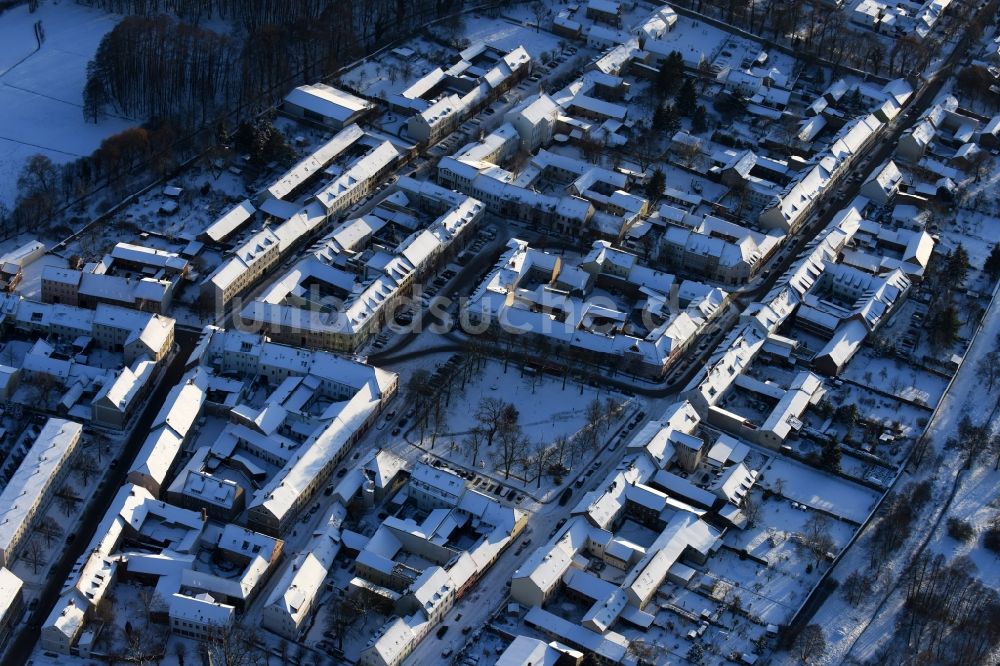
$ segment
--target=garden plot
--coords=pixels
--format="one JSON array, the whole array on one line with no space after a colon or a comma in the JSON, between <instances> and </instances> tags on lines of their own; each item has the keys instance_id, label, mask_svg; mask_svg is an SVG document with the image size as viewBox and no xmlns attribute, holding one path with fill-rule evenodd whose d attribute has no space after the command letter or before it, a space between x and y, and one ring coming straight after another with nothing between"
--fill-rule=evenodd
<instances>
[{"instance_id":1,"label":"garden plot","mask_svg":"<svg viewBox=\"0 0 1000 666\"><path fill-rule=\"evenodd\" d=\"M765 499L755 493L752 498L758 504L760 514L754 526L740 531L729 531L725 538L726 545L738 550L745 550L754 557L765 560L772 566L788 569L795 569L799 574L807 562L797 562L802 558L801 551L791 536L805 531L809 522L816 514L810 511L793 507L790 501L772 496ZM824 524L837 552L848 543L854 531L853 527L847 523L831 519Z\"/></svg>"},{"instance_id":2,"label":"garden plot","mask_svg":"<svg viewBox=\"0 0 1000 666\"><path fill-rule=\"evenodd\" d=\"M933 407L940 399L948 382L946 378L921 370L892 357L878 356L869 348L865 348L850 362L843 375L844 379L881 391L890 393L904 400Z\"/></svg>"},{"instance_id":3,"label":"garden plot","mask_svg":"<svg viewBox=\"0 0 1000 666\"><path fill-rule=\"evenodd\" d=\"M970 262L973 267L981 268L996 241L996 230L1000 224L1000 217L965 208L958 208L955 212L954 224L943 227L940 234L942 247L939 251L946 252L952 250L960 242L968 252ZM996 180L1000 184L1000 177Z\"/></svg>"},{"instance_id":4,"label":"garden plot","mask_svg":"<svg viewBox=\"0 0 1000 666\"><path fill-rule=\"evenodd\" d=\"M716 582L712 594L721 600L739 597L741 606L749 614L766 623L783 624L788 622L802 603L818 576L818 572L810 575L800 574L784 569L767 567L751 559L742 559L733 551L723 550L713 556L711 570L705 577Z\"/></svg>"},{"instance_id":5,"label":"garden plot","mask_svg":"<svg viewBox=\"0 0 1000 666\"><path fill-rule=\"evenodd\" d=\"M565 40L549 32L535 30L513 22L500 19L499 20L485 17L471 17L466 19L464 35L472 44L480 41L505 51L511 50L522 45L536 61L540 61L541 55L546 52L560 49L560 42ZM533 21L535 19L525 16L525 20Z\"/></svg>"},{"instance_id":6,"label":"garden plot","mask_svg":"<svg viewBox=\"0 0 1000 666\"><path fill-rule=\"evenodd\" d=\"M646 610L654 612L656 617L651 627L644 631L635 630L625 625L621 627L622 634L631 640L636 640L679 659L678 663L688 663L687 659L701 651L703 658L697 663L710 664L730 663L724 658L736 653L751 653L751 644L764 633L766 627L748 621L743 617L726 609L726 604L698 593L693 590L681 588L671 595L668 606L662 606L658 612L648 606ZM689 632L697 630L704 614L713 618L712 623L704 634L694 639L689 638ZM692 646L699 644L698 649Z\"/></svg>"},{"instance_id":7,"label":"garden plot","mask_svg":"<svg viewBox=\"0 0 1000 666\"><path fill-rule=\"evenodd\" d=\"M26 4L8 10L0 16L0 184L0 201L10 207L16 198L16 179L28 157L41 152L57 163L65 163L90 154L105 138L136 123L128 119L110 116L95 124L85 122L82 111L82 93L86 79L86 66L104 35L116 25L121 17L70 2L43 2L35 13L30 13ZM34 30L35 21L40 21L46 36L38 51Z\"/></svg>"},{"instance_id":8,"label":"garden plot","mask_svg":"<svg viewBox=\"0 0 1000 666\"><path fill-rule=\"evenodd\" d=\"M783 458L773 457L762 470L760 484L780 495L831 515L861 524L877 502L879 494L875 491L842 478L815 469L794 461Z\"/></svg>"}]
</instances>

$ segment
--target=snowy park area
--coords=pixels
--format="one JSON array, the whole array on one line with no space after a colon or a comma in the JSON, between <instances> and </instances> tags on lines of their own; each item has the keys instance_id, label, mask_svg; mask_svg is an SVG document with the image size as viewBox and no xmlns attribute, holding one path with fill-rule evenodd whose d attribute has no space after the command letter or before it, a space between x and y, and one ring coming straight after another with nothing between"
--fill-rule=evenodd
<instances>
[{"instance_id":1,"label":"snowy park area","mask_svg":"<svg viewBox=\"0 0 1000 666\"><path fill-rule=\"evenodd\" d=\"M461 388L456 386L438 424L429 423L423 433L422 448L452 463L467 469L476 469L498 481L519 485L528 490L551 491L551 483L546 478L538 479L539 465L531 466L530 459L537 460L538 451L548 448L547 457L540 467L547 476L549 466L564 466L572 474L590 464L600 447L590 446L582 433L590 427L587 413L599 405L602 416L596 434L598 444L613 440L624 416L630 415L630 400L619 393L583 385L547 375L523 373L516 364L490 361ZM509 444L499 428L490 444L485 436L474 437L474 432L489 429L489 422L483 420L484 413L504 405L512 406L516 411L516 422L520 437L520 443ZM415 441L421 440L420 425L415 425L408 435ZM478 438L478 447L472 444Z\"/></svg>"},{"instance_id":2,"label":"snowy park area","mask_svg":"<svg viewBox=\"0 0 1000 666\"><path fill-rule=\"evenodd\" d=\"M615 393L567 382L563 387L563 380L543 375L527 375L519 378L520 370L511 363L505 371L503 363L491 362L486 364L481 375L465 387L461 401L454 401L448 415L448 432L455 436L470 432L476 425L476 407L483 398L494 398L514 405L520 415L520 422L526 436L532 441L550 443L559 437L572 435L586 424L585 412L587 405L595 399L604 400Z\"/></svg>"},{"instance_id":3,"label":"snowy park area","mask_svg":"<svg viewBox=\"0 0 1000 666\"><path fill-rule=\"evenodd\" d=\"M0 14L0 184L0 202L11 208L16 198L17 177L27 158L40 152L56 163L69 162L94 151L104 138L136 123L128 119L110 116L95 125L85 121L82 111L82 92L85 84L87 63L93 56L103 36L118 23L120 17L64 0L60 2L43 2L35 13L29 13L26 3ZM40 48L36 40L34 25L39 21L45 36Z\"/></svg>"}]
</instances>

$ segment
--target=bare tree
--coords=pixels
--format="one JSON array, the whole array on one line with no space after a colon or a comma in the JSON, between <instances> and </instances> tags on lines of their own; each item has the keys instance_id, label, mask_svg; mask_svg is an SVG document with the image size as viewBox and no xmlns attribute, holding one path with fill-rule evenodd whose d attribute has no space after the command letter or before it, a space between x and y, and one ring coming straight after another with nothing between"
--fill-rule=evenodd
<instances>
[{"instance_id":1,"label":"bare tree","mask_svg":"<svg viewBox=\"0 0 1000 666\"><path fill-rule=\"evenodd\" d=\"M429 412L429 417L431 432L431 449L435 447L437 436L447 430L447 413L442 404L441 394L436 392L435 397L437 398L432 400L432 406Z\"/></svg>"},{"instance_id":2,"label":"bare tree","mask_svg":"<svg viewBox=\"0 0 1000 666\"><path fill-rule=\"evenodd\" d=\"M548 8L546 4L540 0L536 0L531 4L530 8L536 24L536 32L540 32L542 22L548 14Z\"/></svg>"},{"instance_id":3,"label":"bare tree","mask_svg":"<svg viewBox=\"0 0 1000 666\"><path fill-rule=\"evenodd\" d=\"M32 567L34 574L37 574L39 570L47 561L45 557L45 550L35 539L29 541L20 557Z\"/></svg>"},{"instance_id":4,"label":"bare tree","mask_svg":"<svg viewBox=\"0 0 1000 666\"><path fill-rule=\"evenodd\" d=\"M851 604L855 606L871 593L873 586L873 579L871 575L860 570L855 570L845 579L841 587L841 590L846 600Z\"/></svg>"},{"instance_id":5,"label":"bare tree","mask_svg":"<svg viewBox=\"0 0 1000 666\"><path fill-rule=\"evenodd\" d=\"M149 642L145 632L127 624L125 634L125 650L122 656L126 662L140 666L153 663L154 660L148 647Z\"/></svg>"},{"instance_id":6,"label":"bare tree","mask_svg":"<svg viewBox=\"0 0 1000 666\"><path fill-rule=\"evenodd\" d=\"M326 627L337 637L339 649L343 650L343 639L348 634L348 630L361 615L359 608L352 598L343 597L331 600L326 606Z\"/></svg>"},{"instance_id":7,"label":"bare tree","mask_svg":"<svg viewBox=\"0 0 1000 666\"><path fill-rule=\"evenodd\" d=\"M803 628L795 640L793 647L794 653L802 663L807 664L812 663L824 654L827 648L826 639L822 628L816 624L810 624Z\"/></svg>"},{"instance_id":8,"label":"bare tree","mask_svg":"<svg viewBox=\"0 0 1000 666\"><path fill-rule=\"evenodd\" d=\"M509 479L511 471L515 465L524 460L529 449L529 443L518 424L513 427L506 427L501 430L499 438L500 449L494 454L495 463L503 471L505 479Z\"/></svg>"},{"instance_id":9,"label":"bare tree","mask_svg":"<svg viewBox=\"0 0 1000 666\"><path fill-rule=\"evenodd\" d=\"M475 417L482 428L483 435L485 436L487 447L491 447L495 437L502 424L502 416L507 405L502 400L486 397L480 401Z\"/></svg>"},{"instance_id":10,"label":"bare tree","mask_svg":"<svg viewBox=\"0 0 1000 666\"><path fill-rule=\"evenodd\" d=\"M536 487L540 488L542 479L546 469L550 466L551 462L554 458L554 453L553 449L549 447L539 446L534 453L526 456L524 464L525 474L526 480L530 480L528 477L529 473L537 483Z\"/></svg>"},{"instance_id":11,"label":"bare tree","mask_svg":"<svg viewBox=\"0 0 1000 666\"><path fill-rule=\"evenodd\" d=\"M95 458L90 453L84 452L77 456L76 460L73 466L80 476L85 486L89 485L90 479L100 472L100 468Z\"/></svg>"},{"instance_id":12,"label":"bare tree","mask_svg":"<svg viewBox=\"0 0 1000 666\"><path fill-rule=\"evenodd\" d=\"M474 467L477 465L478 456L480 448L485 438L485 434L482 427L474 427L468 434L464 440L466 451L471 455L471 466Z\"/></svg>"},{"instance_id":13,"label":"bare tree","mask_svg":"<svg viewBox=\"0 0 1000 666\"><path fill-rule=\"evenodd\" d=\"M553 454L551 464L562 467L569 444L569 439L564 435L560 435L554 442L551 448Z\"/></svg>"},{"instance_id":14,"label":"bare tree","mask_svg":"<svg viewBox=\"0 0 1000 666\"><path fill-rule=\"evenodd\" d=\"M66 517L73 514L81 500L79 493L75 488L67 483L62 488L57 496L60 507Z\"/></svg>"},{"instance_id":15,"label":"bare tree","mask_svg":"<svg viewBox=\"0 0 1000 666\"><path fill-rule=\"evenodd\" d=\"M46 547L51 547L52 543L52 539L61 537L64 533L63 528L53 519L49 516L45 516L38 521L35 531L46 539Z\"/></svg>"},{"instance_id":16,"label":"bare tree","mask_svg":"<svg viewBox=\"0 0 1000 666\"><path fill-rule=\"evenodd\" d=\"M990 446L993 440L990 436L989 422L985 421L981 424L973 424L967 415L959 422L959 435L957 442L964 455L964 469L971 469L973 464Z\"/></svg>"},{"instance_id":17,"label":"bare tree","mask_svg":"<svg viewBox=\"0 0 1000 666\"><path fill-rule=\"evenodd\" d=\"M585 427L578 432L570 441L571 445L571 458L574 463L588 452L596 448L597 441L596 432L593 428Z\"/></svg>"},{"instance_id":18,"label":"bare tree","mask_svg":"<svg viewBox=\"0 0 1000 666\"><path fill-rule=\"evenodd\" d=\"M174 642L173 647L174 654L177 659L179 666L184 666L185 662L186 652L186 644L182 641L179 640Z\"/></svg>"},{"instance_id":19,"label":"bare tree","mask_svg":"<svg viewBox=\"0 0 1000 666\"><path fill-rule=\"evenodd\" d=\"M627 653L634 657L641 663L655 663L657 658L660 654L661 650L654 645L651 645L642 639L637 639L629 642L627 650Z\"/></svg>"},{"instance_id":20,"label":"bare tree","mask_svg":"<svg viewBox=\"0 0 1000 666\"><path fill-rule=\"evenodd\" d=\"M142 587L139 591L138 597L143 608L145 619L145 624L148 628L153 613L161 613L165 611L166 607L165 601L159 593L153 588Z\"/></svg>"},{"instance_id":21,"label":"bare tree","mask_svg":"<svg viewBox=\"0 0 1000 666\"><path fill-rule=\"evenodd\" d=\"M256 633L253 628L239 624L227 625L219 628L213 632L206 650L209 655L210 663L222 666L267 666L267 654L255 646Z\"/></svg>"},{"instance_id":22,"label":"bare tree","mask_svg":"<svg viewBox=\"0 0 1000 666\"><path fill-rule=\"evenodd\" d=\"M586 420L589 428L599 431L603 423L605 414L603 406L600 400L595 398L587 405L586 412Z\"/></svg>"},{"instance_id":23,"label":"bare tree","mask_svg":"<svg viewBox=\"0 0 1000 666\"><path fill-rule=\"evenodd\" d=\"M817 513L810 517L804 525L801 535L801 544L811 555L817 566L835 546L829 533L830 521L824 514Z\"/></svg>"},{"instance_id":24,"label":"bare tree","mask_svg":"<svg viewBox=\"0 0 1000 666\"><path fill-rule=\"evenodd\" d=\"M994 349L983 356L977 367L977 373L980 379L987 384L987 391L992 392L995 382L1000 376L1000 349Z\"/></svg>"}]
</instances>

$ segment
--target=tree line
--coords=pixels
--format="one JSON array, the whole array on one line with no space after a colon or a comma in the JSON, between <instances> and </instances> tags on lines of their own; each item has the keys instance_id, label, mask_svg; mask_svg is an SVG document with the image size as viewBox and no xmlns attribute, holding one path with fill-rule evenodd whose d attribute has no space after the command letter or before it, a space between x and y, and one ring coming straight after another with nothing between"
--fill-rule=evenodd
<instances>
[{"instance_id":1,"label":"tree line","mask_svg":"<svg viewBox=\"0 0 1000 666\"><path fill-rule=\"evenodd\" d=\"M910 569L904 581L906 595L902 613L897 624L897 637L903 640L908 657L919 663L943 663L961 665L984 664L1000 642L1000 634L995 630L1000 624L1000 594L977 578L975 565L968 557L958 557L949 562L940 554L932 555L925 552Z\"/></svg>"},{"instance_id":2,"label":"tree line","mask_svg":"<svg viewBox=\"0 0 1000 666\"><path fill-rule=\"evenodd\" d=\"M171 121L161 121L130 128L106 138L92 154L62 165L55 164L47 155L39 154L29 157L17 178L17 196L14 208L8 211L0 202L0 238L28 231L35 233L71 233L70 220L53 225L53 217L56 212L101 188L108 187L112 197L119 197L127 192L136 171L148 171L150 176L161 177L171 172L181 160L196 153L202 143L199 136L182 137L180 128ZM105 210L112 204L110 200L98 209Z\"/></svg>"},{"instance_id":3,"label":"tree line","mask_svg":"<svg viewBox=\"0 0 1000 666\"><path fill-rule=\"evenodd\" d=\"M84 99L85 117L95 121L106 109L137 118L172 118L190 127L199 127L222 112L268 105L286 93L289 87L321 78L352 58L406 35L430 21L462 9L465 0L352 0L344 3L327 0L92 0L86 4L128 16L104 37L89 67ZM230 32L217 32L202 26L207 19L221 19L231 24Z\"/></svg>"},{"instance_id":4,"label":"tree line","mask_svg":"<svg viewBox=\"0 0 1000 666\"><path fill-rule=\"evenodd\" d=\"M111 197L98 211L107 210L117 198L173 171L179 165L212 145L227 143L229 131L274 104L295 85L320 79L351 59L423 27L428 21L463 9L465 0L205 0L81 0L81 4L125 15L123 20L103 38L88 68L83 97L83 116L92 123L109 113L135 118L140 125L107 138L94 153L59 167L43 154L31 157L18 178L18 195L13 211L0 204L0 238L27 231L70 233L74 219L52 225L57 212L108 186ZM204 26L210 20L228 23L230 28L216 31Z\"/></svg>"}]
</instances>

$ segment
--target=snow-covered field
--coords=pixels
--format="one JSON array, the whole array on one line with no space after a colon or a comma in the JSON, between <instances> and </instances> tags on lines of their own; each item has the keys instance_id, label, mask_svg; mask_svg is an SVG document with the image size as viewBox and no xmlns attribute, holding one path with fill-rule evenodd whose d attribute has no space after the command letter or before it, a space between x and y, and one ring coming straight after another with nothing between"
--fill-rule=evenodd
<instances>
[{"instance_id":1,"label":"snow-covered field","mask_svg":"<svg viewBox=\"0 0 1000 666\"><path fill-rule=\"evenodd\" d=\"M64 163L91 153L105 137L118 132L135 123L124 118L108 117L96 125L85 122L81 108L87 63L93 56L102 37L116 25L121 18L65 0L43 0L38 11L30 14L25 4L0 14L0 201L10 207L15 200L17 176L27 158L36 153L44 154L57 163ZM38 51L33 27L40 20L46 38Z\"/></svg>"}]
</instances>

